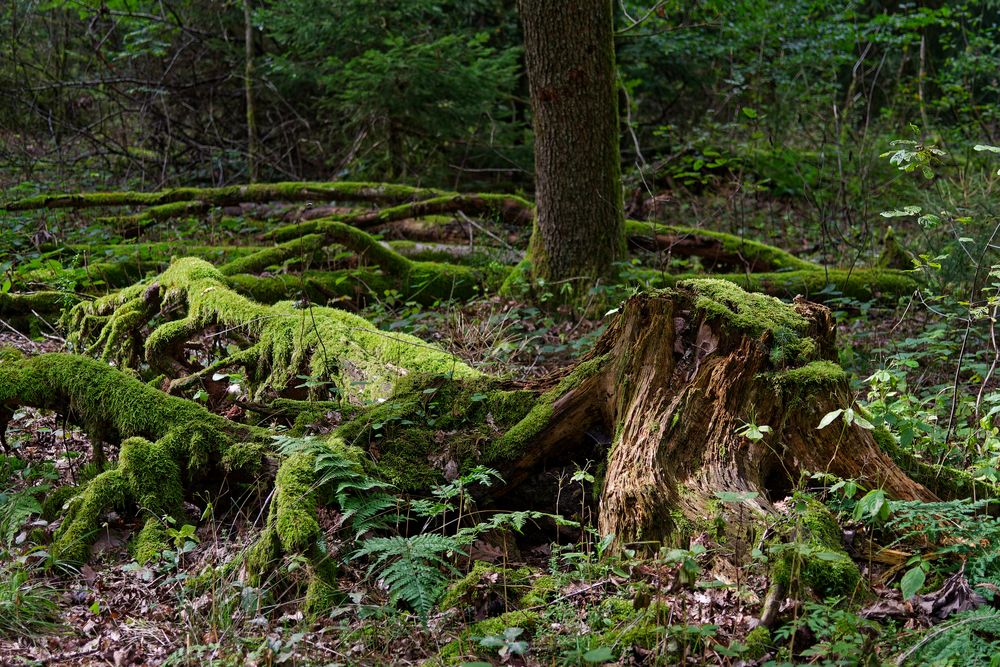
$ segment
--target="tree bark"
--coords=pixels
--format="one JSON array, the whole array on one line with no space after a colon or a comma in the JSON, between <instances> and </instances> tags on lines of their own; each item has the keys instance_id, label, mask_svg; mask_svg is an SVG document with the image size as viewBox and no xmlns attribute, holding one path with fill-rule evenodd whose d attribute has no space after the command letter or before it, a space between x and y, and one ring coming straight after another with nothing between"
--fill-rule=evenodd
<instances>
[{"instance_id":1,"label":"tree bark","mask_svg":"<svg viewBox=\"0 0 1000 667\"><path fill-rule=\"evenodd\" d=\"M519 0L518 6L524 32L526 66L529 82L534 126L537 218L530 251L534 276L550 281L600 277L611 273L613 263L626 257L620 166L612 3L608 0L582 0L574 3L561 0Z\"/></svg>"}]
</instances>

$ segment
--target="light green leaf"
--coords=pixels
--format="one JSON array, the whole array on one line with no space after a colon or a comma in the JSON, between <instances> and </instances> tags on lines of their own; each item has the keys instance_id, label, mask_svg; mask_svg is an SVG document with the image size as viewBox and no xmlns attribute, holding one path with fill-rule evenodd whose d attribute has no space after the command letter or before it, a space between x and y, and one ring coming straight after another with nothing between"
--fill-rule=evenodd
<instances>
[{"instance_id":1,"label":"light green leaf","mask_svg":"<svg viewBox=\"0 0 1000 667\"><path fill-rule=\"evenodd\" d=\"M585 662L590 663L602 663L610 661L614 659L614 656L610 648L603 646L586 652L582 657Z\"/></svg>"},{"instance_id":2,"label":"light green leaf","mask_svg":"<svg viewBox=\"0 0 1000 667\"><path fill-rule=\"evenodd\" d=\"M828 413L822 418L818 426L817 425L817 430L822 429L828 426L835 420L844 412L842 408Z\"/></svg>"},{"instance_id":3,"label":"light green leaf","mask_svg":"<svg viewBox=\"0 0 1000 667\"><path fill-rule=\"evenodd\" d=\"M905 601L912 598L920 589L924 585L926 578L923 568L919 564L906 572L903 576L900 582L900 587Z\"/></svg>"}]
</instances>

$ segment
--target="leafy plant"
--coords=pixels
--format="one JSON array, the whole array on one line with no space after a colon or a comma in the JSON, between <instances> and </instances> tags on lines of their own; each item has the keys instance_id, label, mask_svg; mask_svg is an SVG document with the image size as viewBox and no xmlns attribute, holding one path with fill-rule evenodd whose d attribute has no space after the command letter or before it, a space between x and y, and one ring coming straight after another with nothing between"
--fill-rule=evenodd
<instances>
[{"instance_id":1,"label":"leafy plant","mask_svg":"<svg viewBox=\"0 0 1000 667\"><path fill-rule=\"evenodd\" d=\"M453 557L466 555L463 549L468 542L464 539L433 533L424 533L406 537L398 536L369 538L362 541L359 549L354 553L353 558L371 556L375 559L368 568L369 577L376 573L389 589L391 601L403 600L416 611L425 625L431 611L444 592L449 580L448 574L455 575L460 573L452 563Z\"/></svg>"},{"instance_id":2,"label":"leafy plant","mask_svg":"<svg viewBox=\"0 0 1000 667\"><path fill-rule=\"evenodd\" d=\"M59 621L59 609L56 600L59 592L47 586L31 581L27 572L23 569L7 566L0 568L0 636L11 638L18 637L30 637L38 633L55 631L62 627Z\"/></svg>"}]
</instances>

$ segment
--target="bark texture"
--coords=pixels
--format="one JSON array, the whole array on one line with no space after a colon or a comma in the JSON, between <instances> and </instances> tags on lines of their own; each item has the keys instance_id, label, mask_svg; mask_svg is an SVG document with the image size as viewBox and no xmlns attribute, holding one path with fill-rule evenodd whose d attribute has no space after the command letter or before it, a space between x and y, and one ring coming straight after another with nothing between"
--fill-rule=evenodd
<instances>
[{"instance_id":1,"label":"bark texture","mask_svg":"<svg viewBox=\"0 0 1000 667\"><path fill-rule=\"evenodd\" d=\"M568 3L561 0L519 0L518 5L524 32L525 60L529 80L535 142L537 223L530 252L534 274L549 281L607 275L613 263L626 257L620 169L619 138L611 0L584 0Z\"/></svg>"}]
</instances>

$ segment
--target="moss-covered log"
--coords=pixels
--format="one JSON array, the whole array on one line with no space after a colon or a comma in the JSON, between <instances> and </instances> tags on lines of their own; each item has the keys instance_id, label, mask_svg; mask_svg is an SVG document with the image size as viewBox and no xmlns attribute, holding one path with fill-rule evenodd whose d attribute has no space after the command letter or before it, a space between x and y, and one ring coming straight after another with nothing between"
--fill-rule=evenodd
<instances>
[{"instance_id":1,"label":"moss-covered log","mask_svg":"<svg viewBox=\"0 0 1000 667\"><path fill-rule=\"evenodd\" d=\"M920 285L913 273L894 269L869 268L845 269L825 269L818 267L813 269L778 272L711 274L713 279L730 281L746 290L786 298L802 296L821 303L833 298L848 297L863 300L878 298L892 299L912 294ZM690 280L703 278L704 274L671 274L649 270L636 270L630 275L641 280L645 286L666 287Z\"/></svg>"},{"instance_id":2,"label":"moss-covered log","mask_svg":"<svg viewBox=\"0 0 1000 667\"><path fill-rule=\"evenodd\" d=\"M630 245L638 248L662 250L679 257L699 257L710 267L730 267L746 272L767 272L783 270L808 270L822 268L814 263L801 259L782 249L728 233L681 226L631 220L626 220L626 235Z\"/></svg>"},{"instance_id":3,"label":"moss-covered log","mask_svg":"<svg viewBox=\"0 0 1000 667\"><path fill-rule=\"evenodd\" d=\"M198 202L213 206L222 206L271 201L359 201L383 204L423 199L449 194L439 190L383 183L351 182L282 182L267 184L252 184L205 188L187 187L167 189L155 192L126 191L122 192L45 194L15 200L0 204L0 210L21 211L57 208L82 208L136 206L160 206L168 204Z\"/></svg>"}]
</instances>

